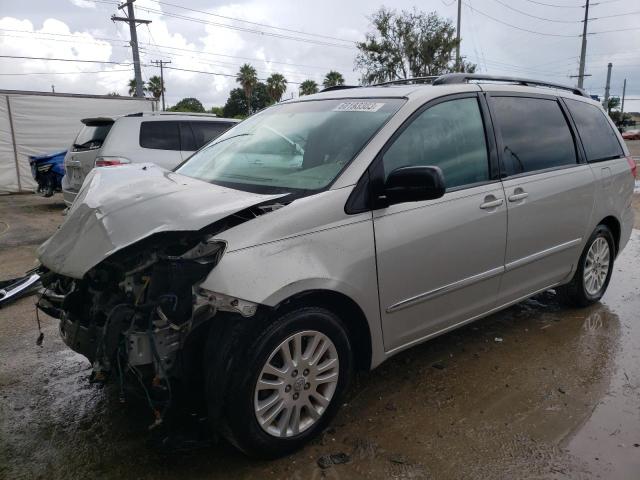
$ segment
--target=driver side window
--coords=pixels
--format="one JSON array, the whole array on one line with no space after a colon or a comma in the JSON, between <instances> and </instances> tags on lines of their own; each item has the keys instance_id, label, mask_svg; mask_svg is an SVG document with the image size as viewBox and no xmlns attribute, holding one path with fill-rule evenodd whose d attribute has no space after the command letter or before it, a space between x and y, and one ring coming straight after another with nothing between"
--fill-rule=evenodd
<instances>
[{"instance_id":1,"label":"driver side window","mask_svg":"<svg viewBox=\"0 0 640 480\"><path fill-rule=\"evenodd\" d=\"M483 182L489 180L489 162L482 118L477 98L463 98L440 103L425 110L400 134L384 155L383 160L385 179L394 169L405 166L437 166L441 168L447 189Z\"/></svg>"}]
</instances>

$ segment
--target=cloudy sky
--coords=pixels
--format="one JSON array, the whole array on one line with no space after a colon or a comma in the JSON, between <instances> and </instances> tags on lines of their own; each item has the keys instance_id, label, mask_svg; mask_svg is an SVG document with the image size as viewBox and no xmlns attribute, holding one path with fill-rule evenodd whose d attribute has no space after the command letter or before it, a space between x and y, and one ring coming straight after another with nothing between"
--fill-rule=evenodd
<instances>
[{"instance_id":1,"label":"cloudy sky","mask_svg":"<svg viewBox=\"0 0 640 480\"><path fill-rule=\"evenodd\" d=\"M168 104L173 104L183 97L195 96L207 107L224 104L230 89L236 87L234 76L242 62L253 63L261 79L276 71L285 74L289 82L288 96L297 95L298 83L309 78L320 82L329 69L341 71L349 83L357 83L361 73L354 71L355 41L361 40L369 29L368 15L384 4L361 0L312 2L303 0L257 0L232 2L216 0L136 0L136 17L152 20L151 25L141 25L138 29L144 80L159 72L150 60L170 60L174 70L165 71ZM115 63L69 62L0 58L0 89L50 90L53 84L57 92L106 94L115 91L126 96L128 80L133 77L128 25L110 20L111 15L118 13L116 0L0 0L0 55L89 60ZM463 0L462 25L462 54L477 65L480 72L525 76L572 84L577 73L584 11L581 0ZM590 10L587 61L585 87L593 94L603 95L608 61L613 63L611 95L621 95L623 79L627 77L627 97L639 99L627 101L625 111L640 110L640 2L636 0L600 0ZM456 14L456 0L393 0L383 5L398 9L409 9L416 6L425 11L434 11L454 21Z\"/></svg>"}]
</instances>

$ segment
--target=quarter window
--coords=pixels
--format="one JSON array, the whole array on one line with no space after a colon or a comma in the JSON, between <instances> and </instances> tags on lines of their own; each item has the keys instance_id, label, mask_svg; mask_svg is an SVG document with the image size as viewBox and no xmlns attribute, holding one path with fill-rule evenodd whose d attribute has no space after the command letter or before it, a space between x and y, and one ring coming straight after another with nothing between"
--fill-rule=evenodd
<instances>
[{"instance_id":1,"label":"quarter window","mask_svg":"<svg viewBox=\"0 0 640 480\"><path fill-rule=\"evenodd\" d=\"M623 155L622 149L617 137L605 115L598 107L584 102L574 100L566 99L566 103L577 128L580 138L585 149L586 155L589 162L614 158L617 158Z\"/></svg>"},{"instance_id":2,"label":"quarter window","mask_svg":"<svg viewBox=\"0 0 640 480\"><path fill-rule=\"evenodd\" d=\"M395 169L405 166L439 166L443 173L447 189L483 182L489 180L489 164L483 122L478 103L477 98L466 98L440 103L424 111L401 133L384 155L383 159L385 178Z\"/></svg>"},{"instance_id":3,"label":"quarter window","mask_svg":"<svg viewBox=\"0 0 640 480\"><path fill-rule=\"evenodd\" d=\"M180 139L178 127L178 122L174 121L150 121L141 123L139 141L141 147L145 148L167 150L181 150L180 145Z\"/></svg>"},{"instance_id":4,"label":"quarter window","mask_svg":"<svg viewBox=\"0 0 640 480\"><path fill-rule=\"evenodd\" d=\"M512 175L568 165L576 164L577 160L574 140L564 115L557 101L548 99L517 97L493 97L492 101L497 119L497 124L501 134L503 143L503 158L508 174Z\"/></svg>"},{"instance_id":5,"label":"quarter window","mask_svg":"<svg viewBox=\"0 0 640 480\"><path fill-rule=\"evenodd\" d=\"M232 124L223 122L211 121L192 121L190 123L194 137L194 144L192 148L184 148L184 150L197 150L210 141L216 138L229 129Z\"/></svg>"}]
</instances>

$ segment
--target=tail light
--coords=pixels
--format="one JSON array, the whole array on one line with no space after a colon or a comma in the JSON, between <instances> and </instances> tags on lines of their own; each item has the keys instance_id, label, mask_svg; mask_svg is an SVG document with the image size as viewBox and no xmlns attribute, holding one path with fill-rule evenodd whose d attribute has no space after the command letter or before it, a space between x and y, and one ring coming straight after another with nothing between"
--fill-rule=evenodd
<instances>
[{"instance_id":1,"label":"tail light","mask_svg":"<svg viewBox=\"0 0 640 480\"><path fill-rule=\"evenodd\" d=\"M637 178L637 165L635 161L631 156L627 156L626 158L629 164L629 166L631 170L631 172L634 178Z\"/></svg>"},{"instance_id":2,"label":"tail light","mask_svg":"<svg viewBox=\"0 0 640 480\"><path fill-rule=\"evenodd\" d=\"M95 163L95 167L103 167L118 166L125 165L131 163L130 160L122 157L97 157Z\"/></svg>"}]
</instances>

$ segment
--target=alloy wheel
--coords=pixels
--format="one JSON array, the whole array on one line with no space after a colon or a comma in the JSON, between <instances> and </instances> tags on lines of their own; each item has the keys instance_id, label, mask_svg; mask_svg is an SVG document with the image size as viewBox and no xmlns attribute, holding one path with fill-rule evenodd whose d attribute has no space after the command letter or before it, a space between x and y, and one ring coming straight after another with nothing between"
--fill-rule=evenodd
<instances>
[{"instance_id":1,"label":"alloy wheel","mask_svg":"<svg viewBox=\"0 0 640 480\"><path fill-rule=\"evenodd\" d=\"M319 331L301 331L290 336L273 350L263 367L258 377L254 395L254 412L257 420L264 431L273 436L283 438L296 436L313 426L326 411L337 388L339 373L339 361L337 349L329 337Z\"/></svg>"},{"instance_id":2,"label":"alloy wheel","mask_svg":"<svg viewBox=\"0 0 640 480\"><path fill-rule=\"evenodd\" d=\"M608 243L604 237L599 237L594 240L589 249L586 256L583 277L583 282L585 290L590 296L596 296L601 290L605 284L609 272L610 264L610 249Z\"/></svg>"}]
</instances>

